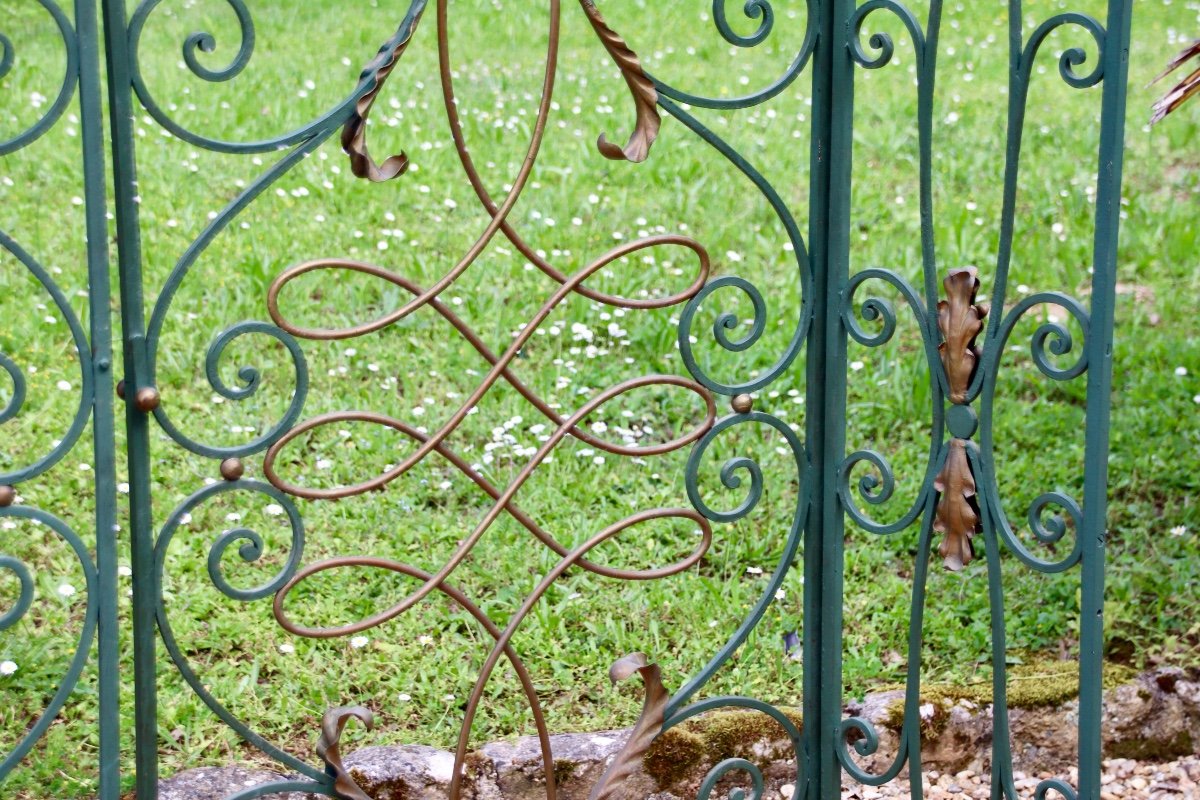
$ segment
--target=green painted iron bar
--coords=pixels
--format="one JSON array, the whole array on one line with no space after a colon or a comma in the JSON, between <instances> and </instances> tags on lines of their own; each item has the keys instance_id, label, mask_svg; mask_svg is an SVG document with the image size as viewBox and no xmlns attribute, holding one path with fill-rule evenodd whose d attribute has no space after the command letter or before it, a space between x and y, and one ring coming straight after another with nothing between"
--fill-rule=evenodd
<instances>
[{"instance_id":1,"label":"green painted iron bar","mask_svg":"<svg viewBox=\"0 0 1200 800\"><path fill-rule=\"evenodd\" d=\"M818 4L818 30L812 68L812 126L811 130L809 246L813 277L812 286L814 316L806 346L806 446L816 483L809 505L804 534L803 699L803 737L808 765L806 797L815 800L829 795L821 791L824 775L841 773L825 732L825 717L822 710L824 693L822 675L824 542L821 533L827 496L823 477L830 471L822 441L827 425L824 402L812 401L824 397L826 340L829 312L825 301L828 291L826 263L828 258L828 217L833 103L831 77L836 38L830 1Z\"/></svg>"},{"instance_id":2,"label":"green painted iron bar","mask_svg":"<svg viewBox=\"0 0 1200 800\"><path fill-rule=\"evenodd\" d=\"M144 362L144 322L137 178L135 165L131 60L124 0L102 0L107 68L120 293L124 350L127 444L133 596L132 626L135 694L135 789L138 800L153 800L157 795L158 774L155 611L157 594L154 577L154 537L150 487L149 416L134 402L147 376L138 374L134 366Z\"/></svg>"},{"instance_id":3,"label":"green painted iron bar","mask_svg":"<svg viewBox=\"0 0 1200 800\"><path fill-rule=\"evenodd\" d=\"M1089 362L1088 372L1085 458L1086 470L1083 506L1084 524L1077 534L1082 542L1081 559L1079 752L1080 758L1078 793L1080 800L1099 800L1101 794L1103 621L1107 520L1108 466L1112 378L1112 348L1127 90L1129 47L1133 0L1110 0L1106 25L1101 131L1098 164L1090 334L1087 342Z\"/></svg>"},{"instance_id":4,"label":"green painted iron bar","mask_svg":"<svg viewBox=\"0 0 1200 800\"><path fill-rule=\"evenodd\" d=\"M823 450L821 528L822 545L820 678L821 712L818 722L821 736L819 800L836 800L841 797L841 770L835 755L842 717L842 673L845 516L838 489L841 463L846 454L847 358L847 332L840 311L849 279L849 236L852 193L854 90L855 65L846 38L855 0L831 0L827 13L829 104L828 137L828 197L827 201L825 259L819 266L827 273L824 297L824 350L810 352L810 357L819 359L824 374L820 395L809 393L821 406L825 422L812 446Z\"/></svg>"},{"instance_id":5,"label":"green painted iron bar","mask_svg":"<svg viewBox=\"0 0 1200 800\"><path fill-rule=\"evenodd\" d=\"M117 800L120 794L120 712L118 592L117 583L115 427L113 393L112 319L110 306L108 233L106 217L106 185L97 11L95 0L75 0L75 19L78 49L82 157L84 169L85 217L87 248L89 321L94 389L93 402L93 436L98 610L99 800Z\"/></svg>"}]
</instances>

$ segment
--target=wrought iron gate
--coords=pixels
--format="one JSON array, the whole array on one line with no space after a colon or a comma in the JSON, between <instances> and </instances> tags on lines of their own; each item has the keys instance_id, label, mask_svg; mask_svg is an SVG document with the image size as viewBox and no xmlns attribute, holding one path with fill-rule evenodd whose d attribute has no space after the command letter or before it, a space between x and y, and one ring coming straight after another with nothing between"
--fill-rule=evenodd
<instances>
[{"instance_id":1,"label":"wrought iron gate","mask_svg":"<svg viewBox=\"0 0 1200 800\"><path fill-rule=\"evenodd\" d=\"M619 245L568 277L523 240L506 219L528 181L551 110L561 0L548 0L551 27L546 75L528 155L502 203L487 195L461 133L447 53L447 0L413 0L351 94L322 116L286 134L255 142L219 141L185 128L147 86L138 55L145 23L163 0L75 1L73 18L53 0L26 0L57 25L67 57L62 89L32 124L0 141L0 156L36 142L77 101L88 282L86 328L41 254L0 231L0 246L30 274L67 325L80 372L70 427L46 454L22 453L0 475L0 519L39 522L75 555L85 576L86 604L74 657L37 718L0 765L0 781L15 772L58 717L93 652L97 658L99 797L119 796L124 749L118 710L133 702L137 797L156 797L158 773L157 663L162 646L203 702L254 745L300 775L295 781L244 790L238 800L298 789L347 799L364 796L341 766L338 740L349 717L369 718L365 709L335 708L325 716L317 768L258 736L211 695L174 640L163 595L162 577L172 536L192 511L218 494L243 491L277 503L292 527L292 548L275 576L253 589L234 588L222 575L221 558L232 544L247 563L262 557L263 537L243 527L224 532L211 544L207 567L217 589L237 603L274 597L275 619L290 632L311 636L348 635L399 615L436 590L447 594L477 617L496 641L467 708L458 754L460 764L487 676L503 656L511 660L532 703L547 760L551 764L535 690L508 643L521 619L561 574L574 567L621 580L657 578L687 570L702 558L717 525L745 517L776 477L746 457L726 461L719 477L732 490L748 475L748 495L733 511L716 511L701 495L705 453L724 432L743 425L770 426L786 440L799 477L799 498L778 566L748 615L700 673L672 696L662 687L657 667L638 654L617 662L612 677L643 676L645 711L630 741L593 796L619 796L621 779L659 732L716 707L745 707L771 716L790 734L797 756L797 797L836 799L844 779L878 786L920 768L921 617L933 545L947 569L964 569L983 542L991 610L994 710L993 797L1015 798L1006 693L1004 597L998 575L1003 552L1034 571L1079 573L1079 784L1046 779L1034 795L1100 799L1102 653L1108 433L1130 0L1109 0L1106 21L1067 10L1026 31L1020 0L1010 0L1008 119L998 256L994 265L948 269L935 255L933 107L942 1L930 0L924 23L898 0L808 0L805 35L786 72L767 87L743 97L703 97L680 91L643 71L635 33L610 29L592 0L578 5L628 84L636 112L635 130L623 147L600 137L599 152L613 161L671 157L653 148L663 112L703 139L754 183L778 215L795 256L803 300L787 350L768 368L728 384L711 377L693 349L697 311L732 288L754 307L748 333L735 337L738 317L722 313L710 333L726 352L746 352L764 334L767 304L759 287L726 270L712 276L705 246L688 236L665 234ZM449 132L491 222L464 258L427 289L381 267L330 259L295 265L272 280L265 301L271 320L245 321L218 333L206 351L205 374L216 394L236 402L255 394L259 372L243 366L238 387L223 382L219 362L230 343L250 334L271 337L288 351L296 382L282 419L246 444L224 447L195 441L179 429L156 379L160 335L177 290L200 253L254 201L338 132L355 175L375 182L400 177L410 166L403 154L375 163L366 150L367 125L378 91L395 70L423 16L437 28ZM1101 87L1094 240L1086 301L1058 291L1027 294L1013 302L1008 284L1025 110L1039 49L1060 28L1075 28L1094 41L1058 56L1058 76L1073 88ZM438 312L488 363L488 370L446 424L432 434L379 415L351 412L301 420L310 376L302 342L344 339L383 329L425 306ZM919 285L888 269L849 270L855 77L891 62L896 44L871 24L886 15L906 29L916 56L921 235ZM878 734L865 719L844 719L842 690L843 552L847 520L874 534L916 531L907 687L900 753L884 772L870 774L855 760L878 747ZM336 499L382 488L434 452L446 457L495 503L437 574L366 555L302 564L303 529L295 499ZM1066 316L1038 327L1030 348L1037 367L1053 381L1086 380L1086 471L1082 498L1048 490L1029 509L1033 550L1014 533L997 488L992 417L1000 359L1019 320L1046 305ZM679 307L678 347L690 376L652 376L623 382L562 415L515 379L509 368L555 305L573 293L622 309ZM896 480L887 458L873 450L846 451L848 345L882 346L896 331L897 313L887 300L858 291L870 281L890 285L913 314L929 370L933 434L920 492L907 513L882 523L866 510L891 498ZM692 507L639 511L569 550L512 505L518 489L561 439L572 436L606 452L633 457L692 446L685 480ZM276 162L239 190L183 253L152 305L144 301L137 157L141 116L194 147L225 154L279 154ZM745 696L692 700L759 624L802 546L804 579L803 729L772 705ZM801 75L811 76L811 179L807 238L770 182L693 113L694 109L749 109L787 91ZM498 232L559 286L534 318L498 356L440 298ZM503 631L446 580L496 518L507 512L562 557ZM329 489L304 488L281 477L274 464L285 445L321 426L359 421L388 426L420 444L410 457L367 482ZM507 381L552 423L553 432L510 485L498 488L443 442L499 381ZM391 569L420 581L421 588L384 613L343 628L309 629L289 619L283 604L300 581L327 570L358 564ZM345 270L387 280L413 297L374 322L342 330L305 329L281 310L280 295L291 281L320 270ZM674 386L699 394L708 410L701 424L648 449L607 443L582 426L588 415L614 397L644 386ZM584 281L613 262L653 246L688 247L702 265L697 281L679 294L635 301L589 289ZM619 571L586 561L589 550L634 525L657 518L689 519L702 529L701 544L684 561L648 572ZM82 536L57 510L22 501L22 493L87 441L92 438L96 536ZM210 461L214 478L156 523L152 442L161 431L168 442ZM183 45L184 64L203 81L229 81L247 65L255 45L254 22L244 0L224 0L237 16L242 43L227 67L206 68L197 54L215 48L211 34L195 33ZM778 22L771 0L748 0L735 26L722 0L710 7L717 32L734 48L754 47L771 35ZM802 352L808 412L802 437L777 416L755 408L757 395L797 367ZM6 596L0 631L14 637L37 595L36 566L3 554L0 567L16 580L16 597ZM21 344L0 331L14 352L0 354L10 384L0 424L29 417ZM723 778L740 775L760 798L764 778L753 763L735 758L716 766L699 793L707 798ZM133 603L127 623L118 616L118 530L128 527ZM121 356L113 356L108 209L114 214ZM121 698L117 664L127 638L133 650L135 696ZM0 33L0 80L19 64L20 43ZM128 464L128 516L118 513L118 461ZM1036 550L1072 535L1074 543L1049 560ZM266 482L246 479L244 460L259 457ZM119 451L113 397L123 401L125 434ZM0 320L29 312L8 302ZM546 769L547 795L554 795L554 769ZM720 416L717 399L726 397L732 411Z\"/></svg>"}]
</instances>

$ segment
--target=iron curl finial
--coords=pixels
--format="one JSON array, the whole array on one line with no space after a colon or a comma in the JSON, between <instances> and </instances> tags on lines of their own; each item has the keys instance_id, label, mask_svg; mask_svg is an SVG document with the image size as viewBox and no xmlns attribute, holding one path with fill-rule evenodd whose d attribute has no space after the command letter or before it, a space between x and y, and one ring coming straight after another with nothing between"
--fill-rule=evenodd
<instances>
[{"instance_id":1,"label":"iron curl finial","mask_svg":"<svg viewBox=\"0 0 1200 800\"><path fill-rule=\"evenodd\" d=\"M729 43L739 47L752 47L758 45L770 35L774 24L774 10L769 0L746 0L743 7L743 12L747 18L760 20L758 27L754 32L747 36L740 35L733 31L728 21L725 7L728 0L713 0L712 9L714 22L722 36Z\"/></svg>"}]
</instances>

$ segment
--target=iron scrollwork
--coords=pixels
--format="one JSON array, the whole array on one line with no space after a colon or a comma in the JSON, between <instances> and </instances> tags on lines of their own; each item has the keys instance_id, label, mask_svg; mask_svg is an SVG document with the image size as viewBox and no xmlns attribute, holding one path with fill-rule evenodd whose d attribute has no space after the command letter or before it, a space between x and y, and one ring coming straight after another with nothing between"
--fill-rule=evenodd
<instances>
[{"instance_id":1,"label":"iron scrollwork","mask_svg":"<svg viewBox=\"0 0 1200 800\"><path fill-rule=\"evenodd\" d=\"M576 568L623 580L656 580L687 570L703 557L712 542L711 522L689 507L641 511L605 528L579 547L569 550L516 505L516 493L561 440L570 436L613 455L644 457L678 451L729 425L716 423L716 407L708 387L690 379L669 375L636 377L599 392L572 414L559 414L510 371L514 358L556 306L575 293L619 309L659 309L689 303L709 284L709 254L695 239L677 235L651 236L614 247L571 276L560 271L521 239L507 217L528 180L548 119L558 44L559 2L551 2L551 29L545 85L527 157L504 202L495 203L483 187L462 137L451 76L444 0L438 4L437 38L447 115L462 165L492 221L460 260L428 287L374 264L321 258L285 269L270 286L266 303L271 322L243 321L222 332L208 348L205 363L208 380L221 395L234 401L247 398L259 388L259 372L251 366L238 370L240 386L227 386L219 377L220 358L234 338L252 334L270 336L287 347L297 380L289 407L278 422L248 444L224 448L194 441L171 422L167 402L151 412L175 443L202 456L220 460L224 481L200 489L172 512L155 545L156 578L161 587L167 554L180 520L209 499L228 492L265 496L286 510L293 536L286 562L273 578L259 586L240 588L225 576L223 561L233 547L244 563L263 557L265 541L253 530L234 528L217 537L209 550L208 567L212 583L233 601L251 602L271 595L277 624L295 635L317 638L345 636L370 629L407 611L435 591L467 610L496 641L465 710L450 795L458 796L471 725L491 670L502 657L514 667L532 712L542 748L548 798L556 794L547 727L530 676L510 641L525 617L559 575ZM301 419L307 391L307 363L299 342L354 338L379 331L423 308L431 308L468 342L490 368L447 423L428 433L386 416L367 412L342 412ZM293 499L330 500L385 488L436 451L495 501L483 519L435 574L389 559L362 556L331 558L302 566L305 531ZM179 260L155 303L147 329L147 361L152 375L160 335L173 299L199 255L255 198L339 129L355 175L375 182L401 177L409 162L402 153L376 165L366 149L366 125L374 99L412 40L427 4L416 0L398 30L361 74L359 86L347 99L315 121L268 141L226 142L181 127L160 110L137 71L132 86L153 117L185 141L219 152L251 153L293 147L218 214ZM502 353L496 354L438 296L469 268L496 232L503 235L559 286ZM502 630L449 579L500 514L508 514L561 559ZM381 425L414 440L417 450L382 475L334 489L309 489L284 478L275 467L279 456L297 438L322 427L349 421ZM446 439L499 381L507 382L556 427L548 438L508 487L496 487L451 448ZM389 282L411 295L400 307L373 320L343 329L310 328L293 323L285 311L287 284L305 274L327 270L359 273ZM291 592L313 576L333 570L382 569L418 580L419 587L395 605L358 622L330 627L309 627L291 619L286 603ZM331 709L317 751L327 767L322 772L265 740L208 691L177 644L160 588L156 611L163 640L178 670L206 704L245 739L308 780L287 784L352 798L363 795L341 764L340 733L347 719L364 716L355 709ZM674 439L647 448L611 443L587 430L582 423L602 405L630 391L651 387L683 389L699 397L703 418ZM617 260L650 247L681 247L696 256L698 270L690 286L663 297L636 299L600 293L585 286L588 278ZM581 8L629 86L638 118L628 143L620 148L601 137L596 146L606 158L639 161L646 157L659 127L656 84L642 71L637 56L607 24L591 0L581 0ZM639 525L658 519L688 520L703 533L693 551L673 564L642 569L616 569L588 560L592 548ZM669 699L655 666L636 654L614 664L613 680L638 672L646 681L646 704L637 734L595 789L596 797L610 797L666 721ZM241 26L242 43L234 62L221 71L192 70L204 80L228 80L241 71L254 47L253 23L241 2L231 0ZM242 458L263 451L266 484L242 479ZM147 17L159 0L147 0L136 9L129 28L135 52ZM185 47L210 49L211 36L197 33ZM785 561L790 564L800 537L796 528ZM254 798L271 787L261 787L242 794ZM769 418L793 440L791 429ZM757 421L752 414L735 421Z\"/></svg>"},{"instance_id":2,"label":"iron scrollwork","mask_svg":"<svg viewBox=\"0 0 1200 800\"><path fill-rule=\"evenodd\" d=\"M896 480L885 457L872 451L855 452L843 463L841 496L849 517L874 533L896 533L920 519L916 569L914 573L904 720L896 758L882 773L870 774L851 757L849 741L860 758L877 752L879 735L865 718L843 721L838 756L842 767L859 782L876 786L894 779L906 762L912 775L920 773L919 697L922 609L933 532L942 535L939 553L947 570L962 571L975 556L974 539L985 540L991 620L995 730L992 775L993 796L1016 799L1008 721L1005 628L1000 552L1001 543L1021 562L1043 573L1060 572L1081 563L1084 515L1078 503L1064 491L1048 491L1037 498L1029 509L1028 524L1038 545L1053 546L1065 536L1069 526L1062 516L1046 516L1051 506L1063 510L1077 532L1074 546L1066 556L1053 562L1034 554L1017 536L1004 513L996 477L993 412L1000 361L1014 327L1031 309L1047 305L1064 309L1084 334L1079 342L1063 322L1043 322L1032 337L1030 351L1037 369L1054 381L1069 381L1086 373L1092 351L1089 312L1077 299L1054 291L1025 296L1009 310L1005 306L1012 249L1021 146L1029 90L1035 59L1051 31L1074 25L1090 35L1096 47L1095 56L1078 47L1064 49L1058 58L1060 78L1072 88L1083 89L1100 84L1110 63L1106 29L1095 19L1076 12L1062 12L1041 23L1027 39L1022 32L1021 3L1010 3L1011 54L1009 120L999 247L990 306L977 302L981 275L976 267L948 270L943 278L944 298L936 293L937 259L932 240L931 115L941 3L932 2L924 30L910 11L897 0L867 0L850 16L850 51L858 66L878 70L891 61L895 47L887 33L872 34L869 41L873 54L864 49L859 34L869 14L884 9L904 24L916 48L924 303L896 271L867 269L850 278L848 297L868 279L883 280L898 289L916 316L931 377L934 425L928 472L913 506L896 524L882 525L862 514L847 488L854 465L868 461L882 477L868 474L860 480L859 493L868 503L879 504L891 498ZM895 314L887 300L872 297L861 305L861 317L877 326L874 333L859 324L847 302L842 314L848 336L872 348L889 342L896 328ZM1091 745L1081 745L1080 783L1098 792L1099 757ZM1059 778L1040 781L1034 796L1044 798L1053 793L1074 800L1078 790ZM1083 688L1091 708L1099 707L1099 683L1093 676ZM1085 565L1084 584L1094 583L1096 571L1104 569L1101 562ZM1121 9L1114 6L1112 19L1120 20ZM1108 403L1105 396L1091 402Z\"/></svg>"},{"instance_id":3,"label":"iron scrollwork","mask_svg":"<svg viewBox=\"0 0 1200 800\"><path fill-rule=\"evenodd\" d=\"M98 399L98 374L106 378L109 368L107 327L96 323L97 315L107 320L107 286L89 292L87 326L55 276L61 274L24 246L17 231L0 230L0 251L15 261L17 272L28 277L51 314L46 321L65 325L68 340L48 349L70 371L78 369L78 382L63 380L58 387L70 404L64 427L43 450L18 445L7 452L11 459L0 472L0 518L5 532L0 543L0 572L16 583L16 596L0 603L0 630L13 640L23 636L46 637L46 623L35 619L43 613L39 584L50 577L52 560L65 553L64 563L83 574L82 602L74 607L62 630L48 632L67 640L63 666L36 708L16 707L23 721L13 740L0 751L0 783L4 782L54 725L79 686L89 662L99 662L98 692L107 699L115 686L115 630L97 634L99 625L112 626L115 598L108 585L114 570L115 536L110 531L113 509L101 476L113 447L100 432L107 404ZM87 134L97 119L88 112L90 101L98 102L89 61L84 57L82 43L94 37L93 20L84 15L70 16L56 0L37 0L30 18L49 20L62 47L64 67L60 82L33 104L37 116L26 123L18 113L8 117L18 125L16 133L0 132L0 156L11 156L45 143L44 138L76 101L83 119L73 118ZM38 507L36 478L60 478L63 459L86 443L93 445L96 458L93 482L96 532L83 528L80 519ZM44 409L53 405L39 397L35 408L29 402L31 391L37 392L36 366L27 362L26 351L0 352L0 369L7 399L0 407L0 427L46 417ZM0 29L0 85L14 77L14 70L30 71L29 44ZM89 221L102 220L103 177L84 169L78 186ZM101 743L102 758L115 760L115 730L102 721L100 739L112 735L114 743ZM106 770L100 775L101 790L113 789L115 770ZM93 267L97 260L89 253L88 281L96 281L105 273ZM68 598L78 590L74 584L62 584L59 593ZM24 312L14 305L3 312L12 319ZM47 672L56 656L41 650ZM86 509L93 498L85 491L80 502ZM11 15L0 22L6 28L15 22ZM97 155L84 144L84 159ZM7 662L13 671L27 667ZM91 471L92 460L82 466Z\"/></svg>"},{"instance_id":4,"label":"iron scrollwork","mask_svg":"<svg viewBox=\"0 0 1200 800\"><path fill-rule=\"evenodd\" d=\"M942 1L931 0L924 24L901 0L806 0L803 34L784 71L741 97L710 97L685 91L649 73L634 48L604 18L594 0L579 0L580 10L628 88L635 119L624 146L598 136L597 153L612 161L642 162L650 156L666 114L707 144L764 197L793 251L798 308L783 350L756 374L716 375L700 361L694 346L701 336L729 354L747 354L765 338L773 297L742 276L720 272L702 242L685 235L648 235L600 253L574 272L561 269L522 237L510 217L532 174L550 120L558 58L562 0L548 0L549 28L542 89L524 158L503 199L490 195L465 142L451 68L448 0L434 0L438 69L450 137L464 173L488 219L473 243L427 287L377 263L320 257L286 268L269 283L263 319L241 320L218 333L205 351L204 374L218 396L238 403L256 395L264 380L257 366L241 366L234 384L220 376L232 344L246 337L266 337L284 348L292 370L291 396L279 418L248 442L227 447L190 437L171 418L171 396L158 397L156 363L173 302L200 257L257 198L338 133L353 175L375 183L401 178L412 163L403 151L376 163L367 149L368 123L377 97L411 45L430 0L411 0L404 17L345 97L297 128L253 141L220 139L184 125L159 103L142 73L143 29L163 0L140 0L129 17L112 12L119 49L115 98L136 101L166 132L198 148L221 154L280 154L221 209L179 257L152 305L143 332L140 311L126 336L131 403L180 448L215 462L222 480L199 488L173 509L150 542L152 597L135 596L135 605L151 609L167 654L191 689L231 730L300 777L241 791L234 800L293 790L358 800L367 797L346 768L341 734L352 719L372 729L370 710L338 706L325 713L316 747L319 767L265 739L210 692L176 639L163 590L172 542L190 512L222 496L278 504L288 524L287 557L266 581L246 587L231 577L233 562L267 564L265 537L247 526L226 530L210 542L205 561L210 584L235 604L271 600L274 622L293 635L317 639L349 636L382 625L436 594L464 609L489 635L492 645L467 702L458 737L450 796L459 797L473 722L492 673L503 659L513 667L537 729L548 800L557 794L548 729L532 678L512 640L527 617L559 577L574 569L624 581L660 580L700 564L714 541L714 526L747 519L776 477L747 455L727 459L718 469L720 485L742 496L732 508L715 508L701 489L712 446L753 429L784 439L798 493L778 562L748 614L700 672L671 695L653 658L636 652L615 662L609 674L614 683L639 674L645 687L642 713L626 745L592 791L592 800L614 798L657 734L720 707L742 709L774 719L786 733L796 759L795 800L824 797L841 777L818 773L821 762L834 762L854 780L876 786L921 770L919 717L925 593L935 541L946 569L970 569L983 541L992 629L994 705L993 795L1015 798L1007 709L1001 550L1043 574L1081 567L1087 603L1103 579L1103 550L1082 532L1103 523L1102 484L1089 477L1089 506L1058 489L1041 493L1026 512L1034 546L1024 543L1005 513L997 477L993 408L1002 356L1018 323L1040 305L1060 307L1071 319L1041 323L1028 345L1035 366L1053 382L1095 377L1100 333L1111 328L1111 288L1100 284L1089 307L1067 294L1040 291L1006 307L1026 106L1037 54L1053 32L1070 25L1088 34L1096 52L1070 47L1057 56L1059 77L1076 90L1105 84L1105 113L1113 117L1124 99L1112 84L1128 31L1112 31L1084 13L1059 12L1025 35L1020 0L1010 0L1009 120L999 241L989 304L980 303L981 273L975 266L946 271L934 247L932 116ZM767 176L701 119L703 113L755 108L783 92L814 63L814 82L847 78L851 95L855 71L885 69L895 58L895 41L869 23L889 14L910 38L916 55L921 233L920 279L910 282L899 269L875 267L840 276L850 257L822 240L817 262L789 205ZM811 703L822 715L804 731L772 704L740 695L694 699L764 619L807 537L814 547L827 538L839 560L845 518L878 536L916 535L903 721L895 760L874 773L855 760L878 752L881 737L866 719L841 719L841 677L812 662L804 666L832 687ZM883 296L854 297L870 282L887 284L916 324L929 377L932 429L921 484L911 505L886 522L869 514L894 499L897 477L888 456L874 449L820 453L780 417L756 407L756 394L788 373L801 355L820 361L849 340L876 349L894 340L898 310ZM344 411L305 417L310 381L304 342L345 340L381 332L423 309L432 310L476 353L486 370L447 422L431 432L373 411ZM376 556L342 556L304 563L306 532L298 501L332 501L390 487L436 453L492 501L482 518L435 571ZM677 309L679 352L688 375L644 375L606 387L572 412L561 412L517 378L513 362L554 310L575 295L622 310ZM684 478L690 506L645 509L606 526L571 548L519 506L519 492L557 447L570 438L620 458L662 455L690 448ZM17 486L48 471L77 444L99 399L88 334L53 278L15 239L0 231L0 245L33 276L66 321L81 370L79 404L64 435L46 455L0 475L0 517L39 521L72 550L86 575L88 593L80 640L64 680L37 722L0 765L2 778L43 733L77 682L97 627L100 562L61 518L17 503ZM503 351L495 352L441 297L501 236L556 286ZM558 558L502 628L452 580L455 572L504 514ZM415 444L411 454L379 475L332 488L309 488L280 474L281 453L315 431L350 422L391 430ZM449 444L468 414L500 384L513 389L549 422L552 431L507 486L496 485ZM330 571L379 570L415 581L418 587L386 609L347 624L307 626L289 614L288 600L305 582ZM305 327L286 311L289 284L317 272L363 275L401 290L403 303L375 318L342 328ZM676 437L648 448L614 443L586 428L588 417L627 393L652 387L696 396L695 414ZM589 288L588 280L620 259L661 246L695 257L695 272L685 287L647 300ZM685 521L701 532L693 550L672 563L623 570L591 560L593 549L657 520ZM80 35L54 0L37 0L57 27L66 49L66 73L54 101L30 126L0 143L0 156L23 148L40 138L61 117L81 82ZM237 19L237 49L229 63L211 69L200 58L217 47L211 32L191 33L182 43L183 66L205 83L235 80L251 62L258 35L246 0L224 0ZM747 0L733 22L728 0L711 0L715 34L733 48L757 47L783 25L771 0ZM736 775L749 784L749 800L762 800L766 782L758 765L732 757L713 766L698 789L705 800ZM34 584L29 564L4 553L0 569L17 580L17 601L0 612L0 631L12 628L29 612ZM27 381L16 356L0 352L0 366L12 387L0 425L24 411ZM694 329L703 303L736 294L752 308L749 321L722 311L707 332ZM1056 778L1040 782L1034 797L1083 795L1099 761L1097 752L1075 788ZM850 163L849 144L824 151L814 146L814 169L831 175L830 160ZM0 32L0 81L14 68L16 44ZM841 217L817 215L810 230L824 241ZM243 459L261 455L265 482L246 479ZM816 368L839 402L836 360ZM1097 282L1111 274L1115 252L1096 253ZM1057 546L1073 530L1070 551L1052 560L1036 551ZM1081 714L1094 716L1098 687L1092 676ZM840 603L823 588L809 583L805 597ZM154 741L139 742L141 765L153 764ZM117 164L118 198L134 176ZM140 264L122 264L130 283L140 281ZM1112 0L1110 23L1127 15L1120 0ZM118 216L136 221L136 207L126 202ZM729 398L731 413L719 417L717 397ZM820 413L845 428L838 408ZM841 574L831 567L830 586L840 591ZM815 341L828 351L803 353ZM1105 153L1120 156L1110 136Z\"/></svg>"}]
</instances>

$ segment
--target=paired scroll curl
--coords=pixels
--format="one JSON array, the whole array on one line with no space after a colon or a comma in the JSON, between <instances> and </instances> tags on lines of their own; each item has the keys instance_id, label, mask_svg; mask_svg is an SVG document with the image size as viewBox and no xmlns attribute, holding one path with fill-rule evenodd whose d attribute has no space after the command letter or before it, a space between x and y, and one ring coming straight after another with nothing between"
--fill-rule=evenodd
<instances>
[{"instance_id":1,"label":"paired scroll curl","mask_svg":"<svg viewBox=\"0 0 1200 800\"><path fill-rule=\"evenodd\" d=\"M856 295L870 281L881 281L897 291L920 328L931 363L937 358L932 334L928 329L928 314L918 292L901 276L892 270L880 268L868 268L858 272L849 279L841 310L841 319L850 338L867 347L880 347L893 340L898 324L897 312L888 298L872 293L856 305ZM839 472L838 491L844 508L851 519L868 531L882 535L892 534L907 529L922 513L928 489L919 493L905 513L893 522L885 523L870 516L867 509L855 499L855 495L868 506L884 506L893 496L897 485L894 470L885 454L872 449L864 449L852 453L843 460ZM931 443L925 480L922 485L927 487L937 470L940 442ZM869 471L859 477L856 492L852 491L853 475L859 465L866 465Z\"/></svg>"},{"instance_id":2,"label":"paired scroll curl","mask_svg":"<svg viewBox=\"0 0 1200 800\"><path fill-rule=\"evenodd\" d=\"M1064 382L1080 377L1089 367L1087 341L1090 334L1090 319L1086 308L1076 298L1057 292L1041 292L1026 296L999 320L981 366L983 372L995 374L1012 333L1018 323L1032 311L1052 307L1062 308L1074 321L1083 335L1080 342L1064 322L1052 319L1042 322L1032 335L1029 346L1032 359L1038 370L1053 381ZM1082 554L1081 543L1077 537L1068 553L1057 560L1048 560L1033 553L1018 537L1005 512L992 469L987 471L987 479L980 483L980 498L1001 539L1018 558L1029 567L1047 573L1061 572L1077 564ZM1083 525L1083 514L1078 502L1064 491L1050 491L1034 500L1026 514L1028 526L1037 544L1052 547L1066 537L1068 520L1077 532ZM977 475L992 458L992 427L993 383L985 386L982 398L983 422L981 433L981 451L969 453Z\"/></svg>"}]
</instances>

